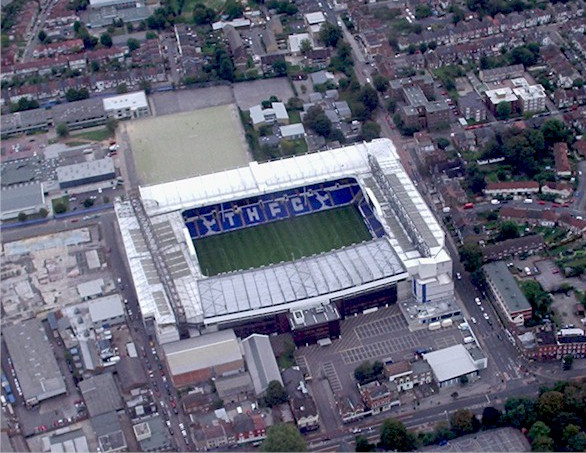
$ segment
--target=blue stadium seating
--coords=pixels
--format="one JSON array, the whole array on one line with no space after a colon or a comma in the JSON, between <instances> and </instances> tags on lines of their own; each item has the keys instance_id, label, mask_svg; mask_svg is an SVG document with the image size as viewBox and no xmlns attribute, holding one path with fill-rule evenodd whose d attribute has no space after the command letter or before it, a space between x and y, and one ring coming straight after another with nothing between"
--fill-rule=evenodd
<instances>
[{"instance_id":1,"label":"blue stadium seating","mask_svg":"<svg viewBox=\"0 0 586 453\"><path fill-rule=\"evenodd\" d=\"M357 205L365 219L372 234L377 237L382 237L384 233L383 227L378 221L365 199L357 182L351 178L345 178L336 181L314 184L302 187L219 204L185 210L182 214L185 220L190 236L194 239L278 220L343 206L353 203Z\"/></svg>"}]
</instances>

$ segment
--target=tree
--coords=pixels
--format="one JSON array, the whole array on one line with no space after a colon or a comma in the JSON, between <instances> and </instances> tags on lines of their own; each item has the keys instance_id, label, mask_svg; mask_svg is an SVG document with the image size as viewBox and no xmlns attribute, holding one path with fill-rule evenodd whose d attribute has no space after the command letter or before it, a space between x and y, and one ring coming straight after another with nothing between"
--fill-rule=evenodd
<instances>
[{"instance_id":1,"label":"tree","mask_svg":"<svg viewBox=\"0 0 586 453\"><path fill-rule=\"evenodd\" d=\"M107 33L103 33L100 37L100 42L103 46L108 48L112 47L113 43L111 36Z\"/></svg>"},{"instance_id":2,"label":"tree","mask_svg":"<svg viewBox=\"0 0 586 453\"><path fill-rule=\"evenodd\" d=\"M438 148L445 150L450 144L450 140L444 137L440 137L439 139L438 137L437 144Z\"/></svg>"},{"instance_id":3,"label":"tree","mask_svg":"<svg viewBox=\"0 0 586 453\"><path fill-rule=\"evenodd\" d=\"M133 38L129 38L127 41L127 45L131 53L134 51L139 49L140 47L140 43L137 39Z\"/></svg>"},{"instance_id":4,"label":"tree","mask_svg":"<svg viewBox=\"0 0 586 453\"><path fill-rule=\"evenodd\" d=\"M519 236L519 229L516 223L512 221L505 221L500 223L499 229L498 233L496 237L496 241L505 241L503 240L518 238Z\"/></svg>"},{"instance_id":5,"label":"tree","mask_svg":"<svg viewBox=\"0 0 586 453\"><path fill-rule=\"evenodd\" d=\"M128 88L126 84L124 83L122 83L117 86L116 91L117 94L123 94L128 92Z\"/></svg>"},{"instance_id":6,"label":"tree","mask_svg":"<svg viewBox=\"0 0 586 453\"><path fill-rule=\"evenodd\" d=\"M570 134L570 132L563 122L557 119L549 119L542 125L541 129L544 139L545 143L550 146L557 142L561 142L566 141Z\"/></svg>"},{"instance_id":7,"label":"tree","mask_svg":"<svg viewBox=\"0 0 586 453\"><path fill-rule=\"evenodd\" d=\"M90 198L88 198L84 200L83 205L85 208L89 208L93 206L94 204L94 200Z\"/></svg>"},{"instance_id":8,"label":"tree","mask_svg":"<svg viewBox=\"0 0 586 453\"><path fill-rule=\"evenodd\" d=\"M365 436L359 435L360 436L356 436L355 441L356 446L355 449L356 452L371 452L375 450L375 445L371 444Z\"/></svg>"},{"instance_id":9,"label":"tree","mask_svg":"<svg viewBox=\"0 0 586 453\"><path fill-rule=\"evenodd\" d=\"M147 95L151 93L152 89L151 81L144 79L139 82L139 89L144 91Z\"/></svg>"},{"instance_id":10,"label":"tree","mask_svg":"<svg viewBox=\"0 0 586 453\"><path fill-rule=\"evenodd\" d=\"M567 444L567 450L577 452L582 452L586 451L586 433L582 431L569 438Z\"/></svg>"},{"instance_id":11,"label":"tree","mask_svg":"<svg viewBox=\"0 0 586 453\"><path fill-rule=\"evenodd\" d=\"M493 428L498 426L501 416L501 412L497 409L493 407L489 406L484 408L482 416L482 425L486 428Z\"/></svg>"},{"instance_id":12,"label":"tree","mask_svg":"<svg viewBox=\"0 0 586 453\"><path fill-rule=\"evenodd\" d=\"M244 12L244 8L243 4L236 0L227 0L224 7L224 14L228 15L228 20L232 20L236 18L242 17Z\"/></svg>"},{"instance_id":13,"label":"tree","mask_svg":"<svg viewBox=\"0 0 586 453\"><path fill-rule=\"evenodd\" d=\"M276 425L271 426L268 430L266 438L260 448L262 452L305 452L306 448L305 441L297 429L294 425L281 423Z\"/></svg>"},{"instance_id":14,"label":"tree","mask_svg":"<svg viewBox=\"0 0 586 453\"><path fill-rule=\"evenodd\" d=\"M433 12L432 11L431 7L427 4L421 4L416 6L415 11L415 17L418 19L423 19L431 16Z\"/></svg>"},{"instance_id":15,"label":"tree","mask_svg":"<svg viewBox=\"0 0 586 453\"><path fill-rule=\"evenodd\" d=\"M500 119L508 119L512 113L512 109L510 103L505 101L502 101L497 105L496 110L496 116Z\"/></svg>"},{"instance_id":16,"label":"tree","mask_svg":"<svg viewBox=\"0 0 586 453\"><path fill-rule=\"evenodd\" d=\"M265 404L269 407L273 407L288 402L288 395L286 391L280 382L274 380L269 382L264 399Z\"/></svg>"},{"instance_id":17,"label":"tree","mask_svg":"<svg viewBox=\"0 0 586 453\"><path fill-rule=\"evenodd\" d=\"M477 165L469 165L466 171L468 188L475 194L480 195L483 191L486 186L484 175Z\"/></svg>"},{"instance_id":18,"label":"tree","mask_svg":"<svg viewBox=\"0 0 586 453\"><path fill-rule=\"evenodd\" d=\"M462 386L464 386L469 382L469 378L468 377L464 375L459 378L459 381Z\"/></svg>"},{"instance_id":19,"label":"tree","mask_svg":"<svg viewBox=\"0 0 586 453\"><path fill-rule=\"evenodd\" d=\"M38 34L38 39L43 43L45 43L48 37L46 32L44 30L40 30Z\"/></svg>"},{"instance_id":20,"label":"tree","mask_svg":"<svg viewBox=\"0 0 586 453\"><path fill-rule=\"evenodd\" d=\"M66 99L68 102L72 102L89 98L89 91L85 88L81 88L77 90L73 88L69 88L66 92L65 95Z\"/></svg>"},{"instance_id":21,"label":"tree","mask_svg":"<svg viewBox=\"0 0 586 453\"><path fill-rule=\"evenodd\" d=\"M205 6L203 3L197 3L194 8L193 12L193 16L194 22L198 25L211 24L215 20L216 14L214 10Z\"/></svg>"},{"instance_id":22,"label":"tree","mask_svg":"<svg viewBox=\"0 0 586 453\"><path fill-rule=\"evenodd\" d=\"M416 438L409 432L408 432L403 423L393 418L389 418L384 421L381 427L380 446L386 450L392 450L400 452L413 451L416 447Z\"/></svg>"},{"instance_id":23,"label":"tree","mask_svg":"<svg viewBox=\"0 0 586 453\"><path fill-rule=\"evenodd\" d=\"M375 74L373 78L374 87L378 92L382 93L386 92L389 86L389 81L387 78L380 74Z\"/></svg>"},{"instance_id":24,"label":"tree","mask_svg":"<svg viewBox=\"0 0 586 453\"><path fill-rule=\"evenodd\" d=\"M531 450L534 452L550 452L554 451L554 444L553 440L549 437L545 436L541 436L534 439L531 443Z\"/></svg>"},{"instance_id":25,"label":"tree","mask_svg":"<svg viewBox=\"0 0 586 453\"><path fill-rule=\"evenodd\" d=\"M450 415L450 426L452 430L458 435L463 435L474 432L476 427L477 421L475 415L468 409L459 409Z\"/></svg>"},{"instance_id":26,"label":"tree","mask_svg":"<svg viewBox=\"0 0 586 453\"><path fill-rule=\"evenodd\" d=\"M10 103L10 112L19 112L39 108L39 104L36 100L25 97L21 97L17 103Z\"/></svg>"},{"instance_id":27,"label":"tree","mask_svg":"<svg viewBox=\"0 0 586 453\"><path fill-rule=\"evenodd\" d=\"M376 91L370 84L365 84L362 88L359 93L358 98L365 106L368 112L372 112L377 108L378 104L378 95Z\"/></svg>"},{"instance_id":28,"label":"tree","mask_svg":"<svg viewBox=\"0 0 586 453\"><path fill-rule=\"evenodd\" d=\"M17 219L19 222L23 222L27 220L28 216L25 212L20 212L17 217Z\"/></svg>"},{"instance_id":29,"label":"tree","mask_svg":"<svg viewBox=\"0 0 586 453\"><path fill-rule=\"evenodd\" d=\"M69 135L69 131L68 127L66 123L59 123L56 127L56 132L58 136L63 138L68 136Z\"/></svg>"},{"instance_id":30,"label":"tree","mask_svg":"<svg viewBox=\"0 0 586 453\"><path fill-rule=\"evenodd\" d=\"M308 39L303 39L300 43L300 50L301 54L305 56L306 55L313 49L312 44L310 40Z\"/></svg>"},{"instance_id":31,"label":"tree","mask_svg":"<svg viewBox=\"0 0 586 453\"><path fill-rule=\"evenodd\" d=\"M462 262L466 271L471 272L478 270L482 266L483 262L483 257L482 253L476 244L468 244L461 248L460 253L460 259Z\"/></svg>"},{"instance_id":32,"label":"tree","mask_svg":"<svg viewBox=\"0 0 586 453\"><path fill-rule=\"evenodd\" d=\"M572 354L567 354L569 355L564 356L562 361L563 363L562 365L564 370L569 370L572 368L574 357Z\"/></svg>"},{"instance_id":33,"label":"tree","mask_svg":"<svg viewBox=\"0 0 586 453\"><path fill-rule=\"evenodd\" d=\"M231 59L228 55L224 55L220 60L219 69L218 73L221 78L228 81L233 82L234 80L234 67Z\"/></svg>"},{"instance_id":34,"label":"tree","mask_svg":"<svg viewBox=\"0 0 586 453\"><path fill-rule=\"evenodd\" d=\"M38 213L39 215L40 216L44 218L48 216L48 210L44 208L41 208Z\"/></svg>"},{"instance_id":35,"label":"tree","mask_svg":"<svg viewBox=\"0 0 586 453\"><path fill-rule=\"evenodd\" d=\"M381 375L384 368L383 363L376 361L372 363L368 361L365 361L354 370L354 376L358 383L362 385L366 384L375 380Z\"/></svg>"},{"instance_id":36,"label":"tree","mask_svg":"<svg viewBox=\"0 0 586 453\"><path fill-rule=\"evenodd\" d=\"M327 138L330 134L332 129L332 125L330 120L319 106L311 106L308 110L304 118L304 122L306 126L313 130L319 135Z\"/></svg>"},{"instance_id":37,"label":"tree","mask_svg":"<svg viewBox=\"0 0 586 453\"><path fill-rule=\"evenodd\" d=\"M544 422L540 421L536 421L531 427L528 434L529 438L533 441L539 437L547 436L548 437L550 436L551 430Z\"/></svg>"},{"instance_id":38,"label":"tree","mask_svg":"<svg viewBox=\"0 0 586 453\"><path fill-rule=\"evenodd\" d=\"M67 211L67 207L65 203L61 201L59 201L55 203L53 209L55 214L61 214L66 212Z\"/></svg>"},{"instance_id":39,"label":"tree","mask_svg":"<svg viewBox=\"0 0 586 453\"><path fill-rule=\"evenodd\" d=\"M503 422L512 426L518 429L529 428L536 420L536 415L535 404L530 398L508 398L505 404L503 417Z\"/></svg>"},{"instance_id":40,"label":"tree","mask_svg":"<svg viewBox=\"0 0 586 453\"><path fill-rule=\"evenodd\" d=\"M556 415L563 410L564 395L557 391L547 391L540 395L537 402L537 411L539 415L541 420L550 420Z\"/></svg>"},{"instance_id":41,"label":"tree","mask_svg":"<svg viewBox=\"0 0 586 453\"><path fill-rule=\"evenodd\" d=\"M113 135L115 133L118 123L118 121L114 118L108 118L108 120L106 122L106 129L107 129L109 133Z\"/></svg>"},{"instance_id":42,"label":"tree","mask_svg":"<svg viewBox=\"0 0 586 453\"><path fill-rule=\"evenodd\" d=\"M280 59L276 61L275 61L272 65L273 70L277 76L283 76L287 74L287 64L285 60L284 59Z\"/></svg>"},{"instance_id":43,"label":"tree","mask_svg":"<svg viewBox=\"0 0 586 453\"><path fill-rule=\"evenodd\" d=\"M380 137L381 127L377 122L373 121L367 121L362 124L361 129L361 136L362 140L367 141L367 142Z\"/></svg>"},{"instance_id":44,"label":"tree","mask_svg":"<svg viewBox=\"0 0 586 453\"><path fill-rule=\"evenodd\" d=\"M327 46L332 47L336 47L338 43L342 38L342 31L340 27L329 22L324 22L320 29L319 36L320 40Z\"/></svg>"}]
</instances>

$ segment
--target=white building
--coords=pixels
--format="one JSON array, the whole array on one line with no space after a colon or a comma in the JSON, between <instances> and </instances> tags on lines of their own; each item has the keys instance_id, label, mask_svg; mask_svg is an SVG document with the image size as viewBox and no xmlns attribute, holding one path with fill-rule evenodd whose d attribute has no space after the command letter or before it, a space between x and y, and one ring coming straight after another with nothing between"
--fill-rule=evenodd
<instances>
[{"instance_id":1,"label":"white building","mask_svg":"<svg viewBox=\"0 0 586 453\"><path fill-rule=\"evenodd\" d=\"M127 93L103 99L104 110L105 110L108 117L119 119L129 119L146 117L150 115L150 110L147 98L144 91L139 91L137 92Z\"/></svg>"},{"instance_id":2,"label":"white building","mask_svg":"<svg viewBox=\"0 0 586 453\"><path fill-rule=\"evenodd\" d=\"M504 102L508 103L512 105L512 110L514 110L518 98L510 87L502 87L495 89L486 91L485 94L487 97L490 109L493 113L496 111L496 107L501 103Z\"/></svg>"},{"instance_id":3,"label":"white building","mask_svg":"<svg viewBox=\"0 0 586 453\"><path fill-rule=\"evenodd\" d=\"M461 343L453 346L428 353L423 355L424 360L431 366L434 377L440 387L446 387L460 383L461 378L465 377L470 380L474 378L478 375L478 370L473 359L467 349Z\"/></svg>"},{"instance_id":4,"label":"white building","mask_svg":"<svg viewBox=\"0 0 586 453\"><path fill-rule=\"evenodd\" d=\"M120 295L116 294L92 300L88 304L89 314L94 327L100 327L105 324L114 325L120 324L125 322L124 304L122 302Z\"/></svg>"},{"instance_id":5,"label":"white building","mask_svg":"<svg viewBox=\"0 0 586 453\"><path fill-rule=\"evenodd\" d=\"M301 43L305 40L308 40L312 44L312 48L314 48L314 44L311 37L309 33L301 33L297 34L289 35L288 41L289 45L289 49L292 54L296 55L300 54Z\"/></svg>"},{"instance_id":6,"label":"white building","mask_svg":"<svg viewBox=\"0 0 586 453\"><path fill-rule=\"evenodd\" d=\"M280 127L280 132L283 139L288 139L292 140L304 138L305 136L305 131L304 127L302 123L297 123Z\"/></svg>"},{"instance_id":7,"label":"white building","mask_svg":"<svg viewBox=\"0 0 586 453\"><path fill-rule=\"evenodd\" d=\"M532 85L524 84L524 85L513 89L513 93L518 97L518 105L523 113L528 113L544 111L546 108L546 95L545 90L542 85Z\"/></svg>"},{"instance_id":8,"label":"white building","mask_svg":"<svg viewBox=\"0 0 586 453\"><path fill-rule=\"evenodd\" d=\"M173 262L172 279L188 323L215 326L225 323L246 323L260 316L270 316L319 305L329 300L351 297L388 286L392 292L402 281L418 300L425 302L443 301L448 297L453 305L452 261L445 244L445 233L402 166L392 141L384 138L335 149L261 163L252 162L247 166L172 182L140 187L140 194L157 234L163 235L166 246L160 253ZM370 214L380 227L369 240L322 254L267 266L206 277L200 266L196 250L182 214L186 211L287 190L296 190L303 186L332 182L343 178L352 178L360 185L362 194L371 207ZM143 319L153 319L160 342L165 342L178 335L175 316L169 298L158 276L153 274L153 258L140 231L137 217L130 203L126 201L114 204ZM305 269L311 269L319 278L307 278Z\"/></svg>"},{"instance_id":9,"label":"white building","mask_svg":"<svg viewBox=\"0 0 586 453\"><path fill-rule=\"evenodd\" d=\"M256 105L250 108L250 115L254 127L258 128L263 125L277 123L285 125L289 123L289 117L284 103L280 102L273 102L270 108L264 108L260 105Z\"/></svg>"}]
</instances>

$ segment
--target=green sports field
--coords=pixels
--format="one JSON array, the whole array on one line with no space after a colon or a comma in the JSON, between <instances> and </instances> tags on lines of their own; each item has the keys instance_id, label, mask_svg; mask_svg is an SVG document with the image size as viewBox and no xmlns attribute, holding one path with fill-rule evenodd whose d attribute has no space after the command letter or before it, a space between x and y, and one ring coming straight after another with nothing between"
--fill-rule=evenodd
<instances>
[{"instance_id":1,"label":"green sports field","mask_svg":"<svg viewBox=\"0 0 586 453\"><path fill-rule=\"evenodd\" d=\"M225 272L262 266L312 255L371 239L371 235L355 205L351 205L322 212L301 216L195 240L194 244L202 272L206 275L210 276Z\"/></svg>"}]
</instances>

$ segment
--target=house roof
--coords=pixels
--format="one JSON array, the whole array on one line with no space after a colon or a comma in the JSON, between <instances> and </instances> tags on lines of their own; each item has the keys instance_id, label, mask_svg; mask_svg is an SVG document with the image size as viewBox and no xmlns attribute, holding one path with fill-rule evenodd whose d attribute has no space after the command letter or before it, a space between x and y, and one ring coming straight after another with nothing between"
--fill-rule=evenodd
<instances>
[{"instance_id":1,"label":"house roof","mask_svg":"<svg viewBox=\"0 0 586 453\"><path fill-rule=\"evenodd\" d=\"M301 123L297 123L293 124L287 125L280 127L280 131L283 138L287 138L292 136L303 135L305 134L305 130L303 124Z\"/></svg>"}]
</instances>

